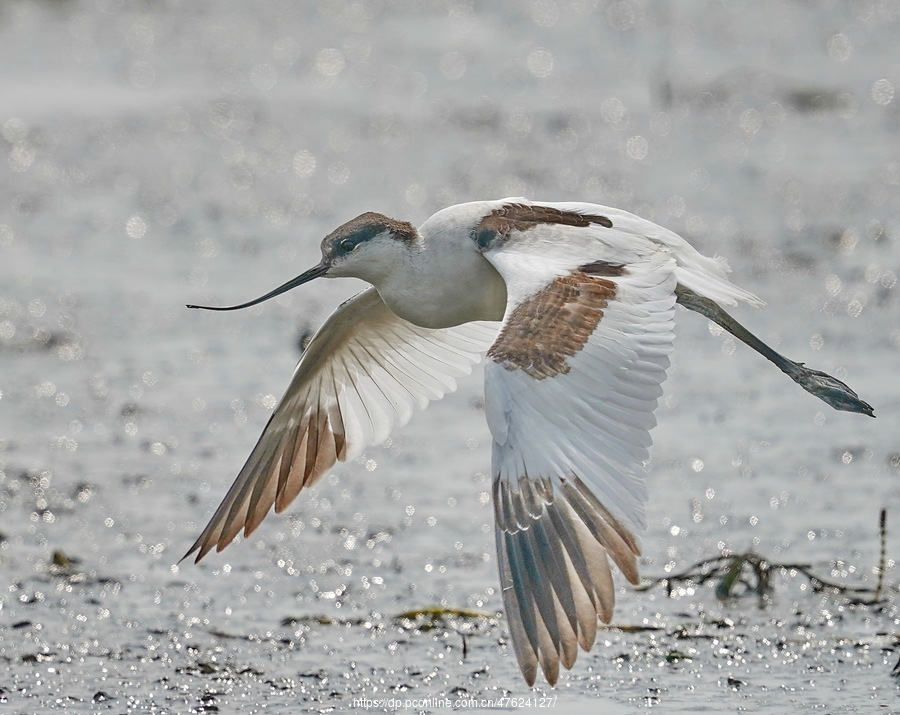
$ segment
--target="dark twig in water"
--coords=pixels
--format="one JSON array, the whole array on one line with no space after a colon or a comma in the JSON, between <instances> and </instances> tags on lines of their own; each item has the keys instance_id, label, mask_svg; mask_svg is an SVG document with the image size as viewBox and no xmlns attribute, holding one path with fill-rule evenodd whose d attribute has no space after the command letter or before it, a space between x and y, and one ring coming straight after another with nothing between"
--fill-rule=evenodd
<instances>
[{"instance_id":1,"label":"dark twig in water","mask_svg":"<svg viewBox=\"0 0 900 715\"><path fill-rule=\"evenodd\" d=\"M877 591L868 587L847 585L828 580L814 573L809 565L793 563L774 563L753 552L730 554L701 560L682 572L652 579L636 588L641 591L650 590L660 585L666 585L667 595L671 595L674 585L690 582L699 586L717 579L716 594L721 600L741 595L735 592L736 585L743 585L746 590L763 598L769 596L774 589L771 576L774 571L785 573L795 572L807 577L814 592L829 591L844 594L864 595L873 594L872 602L876 601Z\"/></svg>"},{"instance_id":2,"label":"dark twig in water","mask_svg":"<svg viewBox=\"0 0 900 715\"><path fill-rule=\"evenodd\" d=\"M880 517L880 533L881 547L878 569L878 581L876 587L856 586L829 580L813 572L812 567L806 564L773 562L752 551L738 554L726 554L701 560L681 572L648 580L636 589L640 591L647 591L664 584L669 597L676 585L687 583L701 585L716 580L716 596L722 600L743 594L737 592L737 586L744 586L744 593L757 594L762 608L765 600L774 590L772 576L775 571L792 575L798 573L807 578L814 592L830 591L850 597L853 604L862 605L879 603L882 598L886 558L886 510L882 510Z\"/></svg>"},{"instance_id":3,"label":"dark twig in water","mask_svg":"<svg viewBox=\"0 0 900 715\"><path fill-rule=\"evenodd\" d=\"M880 553L878 569L878 579L873 600L877 602L881 600L883 589L886 566L886 508L881 509L879 522L880 544Z\"/></svg>"},{"instance_id":4,"label":"dark twig in water","mask_svg":"<svg viewBox=\"0 0 900 715\"><path fill-rule=\"evenodd\" d=\"M410 620L410 621L422 619L430 622L442 620L449 617L454 617L471 620L494 618L494 614L478 610L446 607L429 607L406 611L395 616L394 620Z\"/></svg>"},{"instance_id":5,"label":"dark twig in water","mask_svg":"<svg viewBox=\"0 0 900 715\"><path fill-rule=\"evenodd\" d=\"M406 627L416 627L420 630L429 630L443 625L445 621L456 620L463 623L477 623L496 619L496 614L470 609L443 607L427 607L419 609L405 611L392 617L393 622ZM339 618L323 615L308 615L296 617L288 617L282 620L281 626L293 626L301 623L323 625L364 626L369 627L382 619L377 614L370 617Z\"/></svg>"}]
</instances>

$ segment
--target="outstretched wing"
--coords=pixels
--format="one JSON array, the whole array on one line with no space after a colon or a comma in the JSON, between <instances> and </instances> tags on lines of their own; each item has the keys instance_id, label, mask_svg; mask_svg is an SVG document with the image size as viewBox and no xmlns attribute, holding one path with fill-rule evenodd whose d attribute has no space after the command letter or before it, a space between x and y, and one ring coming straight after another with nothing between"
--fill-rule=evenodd
<instances>
[{"instance_id":1,"label":"outstretched wing","mask_svg":"<svg viewBox=\"0 0 900 715\"><path fill-rule=\"evenodd\" d=\"M496 335L497 325L475 323L439 330L418 327L396 316L387 308L373 287L342 304L320 328L299 361L288 389L276 407L252 453L205 529L184 557L198 551L197 562L214 547L221 552L243 528L245 536L255 531L273 505L278 513L287 507L303 487L313 484L337 462L353 459L368 445L385 440L394 425L407 422L415 407L421 408L456 388L456 379L470 372Z\"/></svg>"},{"instance_id":2,"label":"outstretched wing","mask_svg":"<svg viewBox=\"0 0 900 715\"><path fill-rule=\"evenodd\" d=\"M534 682L539 664L550 685L557 681L560 661L567 669L573 665L579 645L587 651L594 643L598 617L606 623L611 619L615 595L609 558L633 584L638 581L637 562L639 547L633 532L644 525L643 506L647 496L642 472L651 441L649 435L674 339L675 261L667 248L644 241L620 252L620 262L606 250L602 260L590 260L591 245L603 246L582 232L571 242L573 231L604 231L602 222L593 221L602 227L562 228L558 225L538 226L488 243L484 256L498 269L509 287L509 303L501 332L489 351L485 375L486 411L493 438L493 489L497 551L503 599L518 662L529 685ZM545 258L539 261L535 243L541 242Z\"/></svg>"}]
</instances>

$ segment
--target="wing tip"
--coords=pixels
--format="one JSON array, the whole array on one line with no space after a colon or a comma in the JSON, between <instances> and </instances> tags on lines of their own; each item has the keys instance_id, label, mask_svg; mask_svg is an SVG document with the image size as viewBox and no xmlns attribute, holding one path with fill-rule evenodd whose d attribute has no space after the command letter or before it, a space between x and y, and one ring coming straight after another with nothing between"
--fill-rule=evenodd
<instances>
[{"instance_id":1,"label":"wing tip","mask_svg":"<svg viewBox=\"0 0 900 715\"><path fill-rule=\"evenodd\" d=\"M509 583L503 595L512 640L521 671L529 687L534 687L538 666L549 686L555 686L560 676L560 665L567 670L574 666L580 648L588 653L596 642L597 622L611 623L614 611L615 591L610 564L614 563L630 584L640 583L637 560L639 549L635 535L605 508L576 475L555 480L553 492L540 501L519 481L519 489L499 477L495 482L494 495L501 583ZM534 476L523 481L533 487ZM548 561L535 564L535 559Z\"/></svg>"},{"instance_id":2,"label":"wing tip","mask_svg":"<svg viewBox=\"0 0 900 715\"><path fill-rule=\"evenodd\" d=\"M179 565L191 556L194 552L198 552L196 556L193 560L193 564L198 564L209 551L212 545L202 542L202 536L194 542L194 543L184 555L178 560L177 565Z\"/></svg>"}]
</instances>

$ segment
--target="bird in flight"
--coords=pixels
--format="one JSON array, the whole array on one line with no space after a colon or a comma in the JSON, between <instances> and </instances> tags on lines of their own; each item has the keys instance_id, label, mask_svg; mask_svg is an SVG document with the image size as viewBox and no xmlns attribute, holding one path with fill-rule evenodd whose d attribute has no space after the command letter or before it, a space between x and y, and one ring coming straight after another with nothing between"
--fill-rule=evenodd
<instances>
[{"instance_id":1,"label":"bird in flight","mask_svg":"<svg viewBox=\"0 0 900 715\"><path fill-rule=\"evenodd\" d=\"M673 345L675 303L706 316L775 364L803 388L838 409L874 416L872 407L841 381L781 356L740 325L720 306L763 301L729 282L725 260L703 256L677 234L625 211L593 204L540 202L514 198L459 204L439 211L419 227L375 213L365 213L339 227L323 240L321 263L254 301L214 311L251 306L319 277L356 277L373 286L340 305L313 337L254 449L207 526L185 556L223 550L241 531L250 536L271 509L282 512L305 486L313 484L335 465L386 439L393 426L407 422L413 411L455 389L456 381L485 356L485 414L493 438L492 491L500 585L514 650L525 681L533 686L539 666L551 686L558 680L559 667L572 668L579 648L591 649L599 621L611 622L615 592L610 560L633 585L639 582L637 533L644 528L646 492L644 473L656 407Z\"/></svg>"}]
</instances>

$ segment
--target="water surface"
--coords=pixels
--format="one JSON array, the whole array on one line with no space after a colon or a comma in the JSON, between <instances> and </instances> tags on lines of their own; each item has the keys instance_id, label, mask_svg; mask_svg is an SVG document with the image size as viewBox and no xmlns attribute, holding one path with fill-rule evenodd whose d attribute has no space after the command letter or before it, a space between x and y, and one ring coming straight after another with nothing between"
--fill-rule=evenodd
<instances>
[{"instance_id":1,"label":"water surface","mask_svg":"<svg viewBox=\"0 0 900 715\"><path fill-rule=\"evenodd\" d=\"M619 205L675 229L704 251L729 257L736 280L771 304L765 310L739 309L735 316L788 355L844 379L876 407L877 420L829 411L748 350L691 314L679 314L677 350L657 419L642 570L649 577L666 575L723 552L753 550L774 562L803 564L839 584L874 587L880 508L897 520L900 316L896 280L900 264L900 3L553 2L218 2L20 1L0 7L0 266L0 710L14 712L285 712L315 710L395 709L382 698L400 698L421 710L441 710L438 699L480 698L513 710L516 697L547 696L567 712L750 712L899 710L896 685L895 529L888 532L888 589L876 607L815 590L800 572L776 574L772 599L717 600L714 583L640 593L621 587L615 624L554 688L526 689L507 643L495 571L489 490L490 438L482 416L480 372L383 444L339 469L251 537L198 565L176 564L230 484L289 378L301 339L359 284L322 280L240 314L186 311L184 303L233 303L259 295L316 263L320 238L356 213L371 209L416 222L451 202L516 195ZM484 611L486 619L451 619L429 630L396 615L436 605Z\"/></svg>"}]
</instances>

